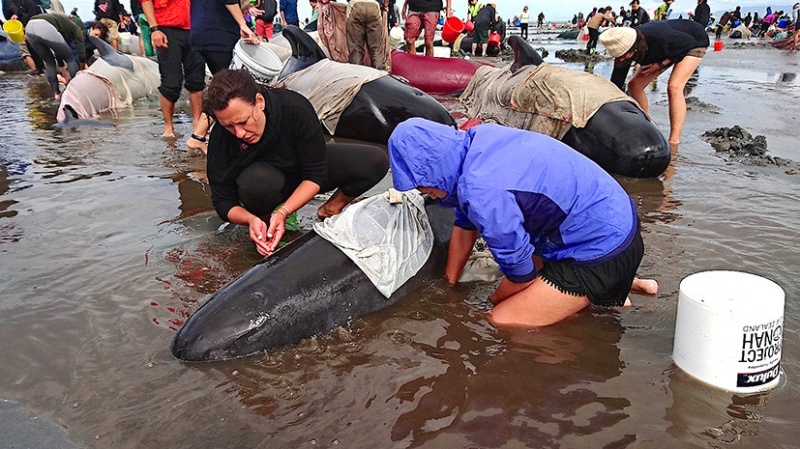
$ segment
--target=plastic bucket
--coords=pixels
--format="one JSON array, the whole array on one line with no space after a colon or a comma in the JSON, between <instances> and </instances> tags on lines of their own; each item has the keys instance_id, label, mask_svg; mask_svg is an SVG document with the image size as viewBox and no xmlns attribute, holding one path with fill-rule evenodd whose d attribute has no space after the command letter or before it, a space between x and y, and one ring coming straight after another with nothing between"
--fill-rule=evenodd
<instances>
[{"instance_id":1,"label":"plastic bucket","mask_svg":"<svg viewBox=\"0 0 800 449\"><path fill-rule=\"evenodd\" d=\"M714 51L720 51L723 49L724 43L723 41L715 41L714 44Z\"/></svg>"},{"instance_id":2,"label":"plastic bucket","mask_svg":"<svg viewBox=\"0 0 800 449\"><path fill-rule=\"evenodd\" d=\"M473 31L474 27L474 23L470 20L467 20L464 24L464 30L469 31L467 32Z\"/></svg>"},{"instance_id":3,"label":"plastic bucket","mask_svg":"<svg viewBox=\"0 0 800 449\"><path fill-rule=\"evenodd\" d=\"M749 273L730 271L707 271L691 275L682 280L680 285L673 353L675 364L693 377L718 388L739 393L751 393L771 389L778 385L781 375L781 356L785 294L781 287L769 280Z\"/></svg>"},{"instance_id":4,"label":"plastic bucket","mask_svg":"<svg viewBox=\"0 0 800 449\"><path fill-rule=\"evenodd\" d=\"M450 58L451 56L451 51L450 47L442 46L434 46L433 49L433 55L434 57L443 58Z\"/></svg>"},{"instance_id":5,"label":"plastic bucket","mask_svg":"<svg viewBox=\"0 0 800 449\"><path fill-rule=\"evenodd\" d=\"M398 26L393 26L389 33L389 39L390 47L395 48L401 45L404 41L404 29Z\"/></svg>"},{"instance_id":6,"label":"plastic bucket","mask_svg":"<svg viewBox=\"0 0 800 449\"><path fill-rule=\"evenodd\" d=\"M583 39L584 41L588 41L589 40L589 36L588 32L587 32L583 34Z\"/></svg>"},{"instance_id":7,"label":"plastic bucket","mask_svg":"<svg viewBox=\"0 0 800 449\"><path fill-rule=\"evenodd\" d=\"M256 81L263 84L267 84L280 73L283 64L279 57L264 43L257 45L246 44L241 38L234 48L231 67L237 69L245 68L251 73Z\"/></svg>"},{"instance_id":8,"label":"plastic bucket","mask_svg":"<svg viewBox=\"0 0 800 449\"><path fill-rule=\"evenodd\" d=\"M453 43L464 28L463 22L458 18L454 16L447 19L443 26L442 33L442 40L449 43Z\"/></svg>"},{"instance_id":9,"label":"plastic bucket","mask_svg":"<svg viewBox=\"0 0 800 449\"><path fill-rule=\"evenodd\" d=\"M3 29L8 35L11 40L16 43L21 43L24 39L24 28L22 23L18 20L7 20L3 25Z\"/></svg>"},{"instance_id":10,"label":"plastic bucket","mask_svg":"<svg viewBox=\"0 0 800 449\"><path fill-rule=\"evenodd\" d=\"M494 47L499 47L501 38L499 33L495 32L491 32L489 35L488 40L488 45Z\"/></svg>"}]
</instances>

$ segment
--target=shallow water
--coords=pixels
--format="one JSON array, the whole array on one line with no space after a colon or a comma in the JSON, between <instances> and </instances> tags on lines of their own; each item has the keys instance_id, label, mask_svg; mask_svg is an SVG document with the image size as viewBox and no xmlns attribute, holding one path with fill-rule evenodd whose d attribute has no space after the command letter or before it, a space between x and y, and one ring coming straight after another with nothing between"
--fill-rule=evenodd
<instances>
[{"instance_id":1,"label":"shallow water","mask_svg":"<svg viewBox=\"0 0 800 449\"><path fill-rule=\"evenodd\" d=\"M799 111L797 82L798 56L763 50L728 50L707 55L691 95L719 108L719 113L689 111L682 144L668 173L661 180L619 180L640 205L646 251L640 275L656 277L662 285L658 297L633 296L634 307L618 310L590 310L560 325L530 332L511 333L494 330L484 318L491 286L474 284L451 288L434 279L415 295L377 313L356 320L349 328L265 355L224 363L189 365L174 360L168 348L177 328L209 295L260 259L243 232L225 228L212 211L207 187L199 179L205 160L159 138L161 118L153 101L107 118L119 124L115 129L51 130L56 105L47 101L47 84L21 76L0 77L0 112L4 118L0 140L0 397L22 402L31 413L62 425L80 445L102 448L289 447L402 448L621 447L797 447L796 406L800 373L800 318L797 245L800 240L800 176L726 160L699 138L704 130L737 124L767 137L770 154L800 161L796 132ZM709 269L742 269L771 278L787 291L783 362L785 382L772 392L744 397L704 386L675 367L671 359L679 281L688 274ZM654 120L667 132L666 77L650 95ZM610 65L599 62L591 70L608 77ZM186 115L179 115L178 131L191 132Z\"/></svg>"}]
</instances>

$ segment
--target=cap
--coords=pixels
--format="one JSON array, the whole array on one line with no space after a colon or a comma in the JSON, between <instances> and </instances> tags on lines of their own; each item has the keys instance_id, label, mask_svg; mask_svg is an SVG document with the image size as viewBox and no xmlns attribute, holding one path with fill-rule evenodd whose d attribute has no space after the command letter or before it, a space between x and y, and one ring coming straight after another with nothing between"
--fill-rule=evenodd
<instances>
[{"instance_id":1,"label":"cap","mask_svg":"<svg viewBox=\"0 0 800 449\"><path fill-rule=\"evenodd\" d=\"M636 30L628 27L617 27L608 29L602 32L599 37L599 41L606 49L609 55L614 58L618 58L628 52L633 46L636 40Z\"/></svg>"}]
</instances>

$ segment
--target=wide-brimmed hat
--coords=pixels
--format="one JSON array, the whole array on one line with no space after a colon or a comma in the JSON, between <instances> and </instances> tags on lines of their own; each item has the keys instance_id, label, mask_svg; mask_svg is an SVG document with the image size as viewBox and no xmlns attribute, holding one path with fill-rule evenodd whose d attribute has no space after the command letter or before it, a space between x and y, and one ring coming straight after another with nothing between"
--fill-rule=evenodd
<instances>
[{"instance_id":1,"label":"wide-brimmed hat","mask_svg":"<svg viewBox=\"0 0 800 449\"><path fill-rule=\"evenodd\" d=\"M618 58L628 52L633 46L636 40L636 30L629 27L617 27L606 30L600 34L599 41L607 50L608 54L614 58Z\"/></svg>"}]
</instances>

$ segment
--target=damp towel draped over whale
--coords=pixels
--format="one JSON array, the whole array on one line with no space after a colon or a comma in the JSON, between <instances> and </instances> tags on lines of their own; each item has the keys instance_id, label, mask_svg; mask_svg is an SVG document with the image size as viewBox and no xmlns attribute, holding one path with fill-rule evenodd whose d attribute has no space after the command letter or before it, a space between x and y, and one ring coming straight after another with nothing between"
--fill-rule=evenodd
<instances>
[{"instance_id":1,"label":"damp towel draped over whale","mask_svg":"<svg viewBox=\"0 0 800 449\"><path fill-rule=\"evenodd\" d=\"M387 72L375 70L375 68L352 64L343 64L327 59L318 62L307 68L291 74L280 80L273 81L271 88L285 88L296 92L300 92L310 101L321 121L331 135L335 134L336 128L343 112L359 92L363 84L388 75Z\"/></svg>"},{"instance_id":2,"label":"damp towel draped over whale","mask_svg":"<svg viewBox=\"0 0 800 449\"><path fill-rule=\"evenodd\" d=\"M416 274L429 258L433 247L434 237L425 208L423 197L415 191L400 193L402 201L398 203L390 203L388 193L376 195L349 206L340 214L314 225L314 230L318 235L334 244L357 265L384 296L388 298L409 279Z\"/></svg>"},{"instance_id":3,"label":"damp towel draped over whale","mask_svg":"<svg viewBox=\"0 0 800 449\"><path fill-rule=\"evenodd\" d=\"M571 127L582 128L604 104L614 101L635 101L606 79L595 75L542 63L537 66L524 66L513 74L509 68L480 67L467 87L460 97L462 104L466 107L468 116L499 123L516 128L536 131L561 140Z\"/></svg>"}]
</instances>

